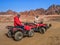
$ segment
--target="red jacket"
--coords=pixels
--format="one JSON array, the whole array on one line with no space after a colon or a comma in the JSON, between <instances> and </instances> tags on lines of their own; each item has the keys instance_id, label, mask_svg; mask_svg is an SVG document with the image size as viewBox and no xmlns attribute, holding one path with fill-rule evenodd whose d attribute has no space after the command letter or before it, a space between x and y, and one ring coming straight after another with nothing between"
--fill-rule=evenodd
<instances>
[{"instance_id":1,"label":"red jacket","mask_svg":"<svg viewBox=\"0 0 60 45\"><path fill-rule=\"evenodd\" d=\"M16 15L14 18L14 26L21 26L22 24L22 23Z\"/></svg>"}]
</instances>

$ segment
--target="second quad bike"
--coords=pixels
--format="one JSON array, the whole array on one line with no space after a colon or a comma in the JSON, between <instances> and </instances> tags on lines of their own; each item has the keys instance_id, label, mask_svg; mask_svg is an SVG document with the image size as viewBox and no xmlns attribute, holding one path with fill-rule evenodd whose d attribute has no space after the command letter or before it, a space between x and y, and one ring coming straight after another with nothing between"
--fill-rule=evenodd
<instances>
[{"instance_id":1,"label":"second quad bike","mask_svg":"<svg viewBox=\"0 0 60 45\"><path fill-rule=\"evenodd\" d=\"M40 34L44 34L48 28L49 28L53 25L49 24L47 24L39 23L33 24L35 23L28 23L28 25L32 27L32 28L36 33L36 31L42 33Z\"/></svg>"}]
</instances>

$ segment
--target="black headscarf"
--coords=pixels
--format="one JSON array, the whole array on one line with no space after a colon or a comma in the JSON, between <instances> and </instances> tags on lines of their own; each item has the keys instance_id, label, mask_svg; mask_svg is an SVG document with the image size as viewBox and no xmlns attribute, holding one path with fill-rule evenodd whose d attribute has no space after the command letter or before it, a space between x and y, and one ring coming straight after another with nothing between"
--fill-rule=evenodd
<instances>
[{"instance_id":1,"label":"black headscarf","mask_svg":"<svg viewBox=\"0 0 60 45\"><path fill-rule=\"evenodd\" d=\"M17 14L18 18L20 17L20 14Z\"/></svg>"}]
</instances>

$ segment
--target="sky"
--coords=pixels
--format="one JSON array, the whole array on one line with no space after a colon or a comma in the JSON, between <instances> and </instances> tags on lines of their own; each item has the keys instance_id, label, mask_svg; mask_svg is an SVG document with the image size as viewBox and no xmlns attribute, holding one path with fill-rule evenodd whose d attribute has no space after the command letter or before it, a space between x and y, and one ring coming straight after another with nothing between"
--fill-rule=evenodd
<instances>
[{"instance_id":1,"label":"sky","mask_svg":"<svg viewBox=\"0 0 60 45\"><path fill-rule=\"evenodd\" d=\"M17 12L21 12L25 11L34 10L39 8L43 8L46 9L53 4L60 5L60 0L0 0L0 12L4 12L8 10L12 10Z\"/></svg>"}]
</instances>

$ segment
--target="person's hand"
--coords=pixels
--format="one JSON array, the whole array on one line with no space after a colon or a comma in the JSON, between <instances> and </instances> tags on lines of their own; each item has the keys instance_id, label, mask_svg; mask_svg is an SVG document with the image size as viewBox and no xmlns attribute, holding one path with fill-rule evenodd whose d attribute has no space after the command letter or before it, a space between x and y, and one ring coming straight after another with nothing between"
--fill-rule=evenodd
<instances>
[{"instance_id":1,"label":"person's hand","mask_svg":"<svg viewBox=\"0 0 60 45\"><path fill-rule=\"evenodd\" d=\"M20 23L23 25L24 27L24 23Z\"/></svg>"}]
</instances>

